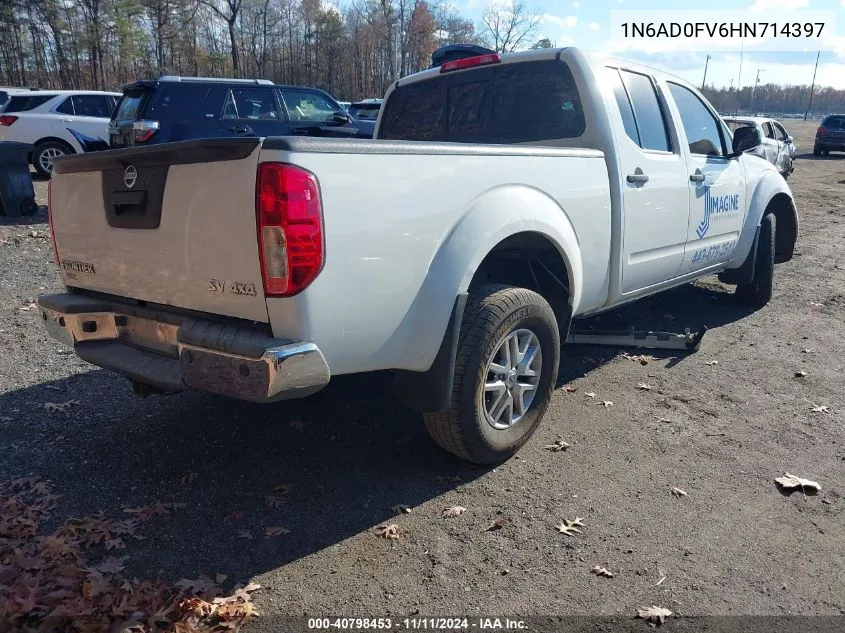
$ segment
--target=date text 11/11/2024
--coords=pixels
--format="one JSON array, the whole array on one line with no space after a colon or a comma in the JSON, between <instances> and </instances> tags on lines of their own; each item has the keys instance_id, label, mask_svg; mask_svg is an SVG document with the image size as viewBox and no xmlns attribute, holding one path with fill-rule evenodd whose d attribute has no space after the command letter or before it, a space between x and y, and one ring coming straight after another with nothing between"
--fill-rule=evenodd
<instances>
[{"instance_id":1,"label":"date text 11/11/2024","mask_svg":"<svg viewBox=\"0 0 845 633\"><path fill-rule=\"evenodd\" d=\"M477 617L473 618L459 617L450 618L434 617L412 617L395 620L388 618L308 618L308 630L350 630L354 631L367 630L432 630L472 630L485 631L508 630L527 630L527 625L523 620L504 617Z\"/></svg>"}]
</instances>

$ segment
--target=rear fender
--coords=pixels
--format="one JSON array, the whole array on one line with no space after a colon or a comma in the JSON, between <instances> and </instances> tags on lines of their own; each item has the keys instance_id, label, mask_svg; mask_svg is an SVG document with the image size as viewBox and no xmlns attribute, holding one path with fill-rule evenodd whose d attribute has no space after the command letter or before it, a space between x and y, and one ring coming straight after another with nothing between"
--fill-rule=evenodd
<instances>
[{"instance_id":1,"label":"rear fender","mask_svg":"<svg viewBox=\"0 0 845 633\"><path fill-rule=\"evenodd\" d=\"M541 191L522 185L505 185L487 191L470 202L465 213L443 239L431 262L423 285L397 331L396 341L401 341L404 358L416 359L416 367L409 371L397 371L397 391L401 400L419 410L441 410L449 406L458 333L465 297L475 273L486 256L503 240L518 233L531 232L544 236L557 248L568 268L569 305L575 311L581 296L582 280L582 265L581 254L575 232L565 212L558 203Z\"/></svg>"}]
</instances>

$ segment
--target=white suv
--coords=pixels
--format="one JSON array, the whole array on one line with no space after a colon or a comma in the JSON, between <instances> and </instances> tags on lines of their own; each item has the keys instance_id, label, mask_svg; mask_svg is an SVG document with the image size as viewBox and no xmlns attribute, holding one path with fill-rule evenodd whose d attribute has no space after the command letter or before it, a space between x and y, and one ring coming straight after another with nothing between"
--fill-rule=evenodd
<instances>
[{"instance_id":1,"label":"white suv","mask_svg":"<svg viewBox=\"0 0 845 633\"><path fill-rule=\"evenodd\" d=\"M31 161L36 171L42 176L49 177L52 171L52 162L55 157L85 151L79 137L108 138L108 123L113 109L122 93L87 91L43 91L13 92L0 110L0 141L16 141L34 145Z\"/></svg>"}]
</instances>

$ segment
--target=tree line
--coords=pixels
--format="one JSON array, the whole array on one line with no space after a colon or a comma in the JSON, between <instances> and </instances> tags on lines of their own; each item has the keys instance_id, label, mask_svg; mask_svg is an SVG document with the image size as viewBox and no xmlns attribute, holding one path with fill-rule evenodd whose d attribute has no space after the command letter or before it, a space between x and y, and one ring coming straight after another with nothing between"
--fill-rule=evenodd
<instances>
[{"instance_id":1,"label":"tree line","mask_svg":"<svg viewBox=\"0 0 845 633\"><path fill-rule=\"evenodd\" d=\"M523 0L509 0L488 6L477 24L458 13L447 0L346 0L339 7L328 0L0 0L0 85L47 88L117 90L123 83L166 75L262 78L285 84L316 86L344 100L382 96L392 81L430 66L431 53L440 45L459 43L483 44L500 52L554 46L548 38L533 40L541 24L541 13L528 7ZM803 113L810 87L765 85L741 90L706 88L705 92L720 111ZM821 87L813 97L813 112L825 113L845 102L845 91Z\"/></svg>"}]
</instances>

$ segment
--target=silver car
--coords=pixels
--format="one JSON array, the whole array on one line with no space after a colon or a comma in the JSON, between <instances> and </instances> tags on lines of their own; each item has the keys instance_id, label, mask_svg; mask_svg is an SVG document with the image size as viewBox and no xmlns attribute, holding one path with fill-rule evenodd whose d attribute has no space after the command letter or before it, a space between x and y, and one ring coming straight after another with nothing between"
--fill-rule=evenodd
<instances>
[{"instance_id":1,"label":"silver car","mask_svg":"<svg viewBox=\"0 0 845 633\"><path fill-rule=\"evenodd\" d=\"M736 116L722 117L733 132L738 128L752 126L758 128L763 144L746 152L756 155L767 160L776 166L778 170L785 179L791 174L794 169L793 163L797 147L793 139L778 121L764 117Z\"/></svg>"}]
</instances>

